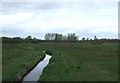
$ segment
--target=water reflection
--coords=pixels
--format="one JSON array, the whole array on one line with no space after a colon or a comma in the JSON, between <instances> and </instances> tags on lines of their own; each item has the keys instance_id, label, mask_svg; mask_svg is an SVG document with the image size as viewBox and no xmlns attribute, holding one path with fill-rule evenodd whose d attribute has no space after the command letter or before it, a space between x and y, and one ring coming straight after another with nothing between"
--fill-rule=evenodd
<instances>
[{"instance_id":1,"label":"water reflection","mask_svg":"<svg viewBox=\"0 0 120 83\"><path fill-rule=\"evenodd\" d=\"M25 81L35 81L33 82L31 83L37 83L37 82L39 79L40 75L41 75L44 68L44 67L48 65L49 61L49 60L52 56L46 54L46 57L42 60L44 61L39 62L37 66L29 73L25 76L22 83L25 83Z\"/></svg>"}]
</instances>

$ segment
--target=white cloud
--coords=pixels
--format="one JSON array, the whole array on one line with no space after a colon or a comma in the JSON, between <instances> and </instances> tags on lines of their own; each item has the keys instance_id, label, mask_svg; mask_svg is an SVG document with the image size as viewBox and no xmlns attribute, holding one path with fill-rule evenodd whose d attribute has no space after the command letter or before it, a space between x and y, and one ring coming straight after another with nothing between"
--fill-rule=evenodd
<instances>
[{"instance_id":1,"label":"white cloud","mask_svg":"<svg viewBox=\"0 0 120 83\"><path fill-rule=\"evenodd\" d=\"M30 19L33 15L34 14L23 12L15 14L1 15L3 19L3 23L5 24L9 24L16 23Z\"/></svg>"},{"instance_id":2,"label":"white cloud","mask_svg":"<svg viewBox=\"0 0 120 83\"><path fill-rule=\"evenodd\" d=\"M43 37L45 33L52 32L64 33L65 34L69 32L74 32L80 35L81 31L83 35L80 36L85 36L85 33L88 37L90 34L90 36L95 34L99 35L100 34L108 34L106 35L110 37L109 34L117 34L117 24L118 26L117 17L118 19L117 12L117 8L116 4L112 5L112 3L100 3L99 6L95 5L99 3L94 3L73 3L56 3L59 4L59 7L55 6L57 8L54 8L54 4L56 4L55 2L53 5L49 5L50 7L50 8L45 6L40 3L40 5L34 3L33 8L31 7L29 3L27 8L27 4L25 8L24 9L24 5L19 4L21 8L19 8L24 10L18 11L15 8L14 11L16 10L18 12L16 13L9 13L1 15L3 18L3 31L4 35L10 33L9 36L14 34L15 35L20 35L23 37L26 35L30 34L34 36L38 36L37 32L38 33L42 35L39 35L39 37ZM15 31L17 32L19 33L15 33ZM16 4L15 4L16 6L18 5ZM30 10L31 8L33 10ZM82 32L83 30L84 32L84 33ZM7 10L7 5L6 8ZM37 7L34 7L35 6ZM29 8L30 6L30 9ZM28 10L30 11L27 11Z\"/></svg>"}]
</instances>

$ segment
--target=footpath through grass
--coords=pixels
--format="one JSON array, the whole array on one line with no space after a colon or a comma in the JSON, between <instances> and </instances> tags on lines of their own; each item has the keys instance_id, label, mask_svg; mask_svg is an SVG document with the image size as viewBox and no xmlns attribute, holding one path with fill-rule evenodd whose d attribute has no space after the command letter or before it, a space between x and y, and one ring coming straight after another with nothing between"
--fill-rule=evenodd
<instances>
[{"instance_id":1,"label":"footpath through grass","mask_svg":"<svg viewBox=\"0 0 120 83\"><path fill-rule=\"evenodd\" d=\"M51 58L49 63L45 68L38 82L43 81L113 81L118 80L118 47L117 43L113 43L93 44L84 43L78 44L69 44L45 43L38 43L36 44L26 44L8 45L3 45L3 80L18 80L23 72L25 72L25 69L31 67L32 64L33 66L36 60L36 59L40 58L40 56L44 55L42 52L43 50L52 52L53 53L52 58Z\"/></svg>"}]
</instances>

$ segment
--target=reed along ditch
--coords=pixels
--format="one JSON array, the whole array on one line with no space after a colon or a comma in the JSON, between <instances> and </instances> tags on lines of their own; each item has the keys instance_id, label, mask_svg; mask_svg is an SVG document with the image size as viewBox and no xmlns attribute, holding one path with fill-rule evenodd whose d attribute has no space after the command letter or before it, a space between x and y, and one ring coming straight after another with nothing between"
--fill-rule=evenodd
<instances>
[{"instance_id":1,"label":"reed along ditch","mask_svg":"<svg viewBox=\"0 0 120 83\"><path fill-rule=\"evenodd\" d=\"M40 75L41 75L44 68L48 65L49 61L52 56L51 56L47 54L46 54L44 59L37 64L36 67L31 70L30 73L27 74L23 79L21 83L26 83L26 81L33 81L33 83L37 83L38 79L39 81ZM44 50L43 52L45 52Z\"/></svg>"}]
</instances>

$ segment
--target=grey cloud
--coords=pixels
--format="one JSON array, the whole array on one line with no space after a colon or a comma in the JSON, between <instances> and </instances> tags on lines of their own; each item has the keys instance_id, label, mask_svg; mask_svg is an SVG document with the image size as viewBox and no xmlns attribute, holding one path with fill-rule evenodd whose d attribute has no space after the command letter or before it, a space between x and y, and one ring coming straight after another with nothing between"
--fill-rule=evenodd
<instances>
[{"instance_id":1,"label":"grey cloud","mask_svg":"<svg viewBox=\"0 0 120 83\"><path fill-rule=\"evenodd\" d=\"M68 3L60 2L3 2L2 5L2 13L4 14L15 13L23 11L27 12L26 11L30 12L33 11L45 10L54 9L63 8L76 9L80 9L82 7L83 9L90 10L88 9L92 10L91 9L95 10L97 8L107 8L112 6L112 7L117 5L117 3L113 2L115 3L111 2L113 3L104 3L100 4L99 2L99 4L95 4L90 2L66 2Z\"/></svg>"},{"instance_id":2,"label":"grey cloud","mask_svg":"<svg viewBox=\"0 0 120 83\"><path fill-rule=\"evenodd\" d=\"M61 4L60 3L46 2L5 2L3 3L2 4L2 14L13 14L21 12L31 12L35 11L44 10L55 9L60 8Z\"/></svg>"}]
</instances>

